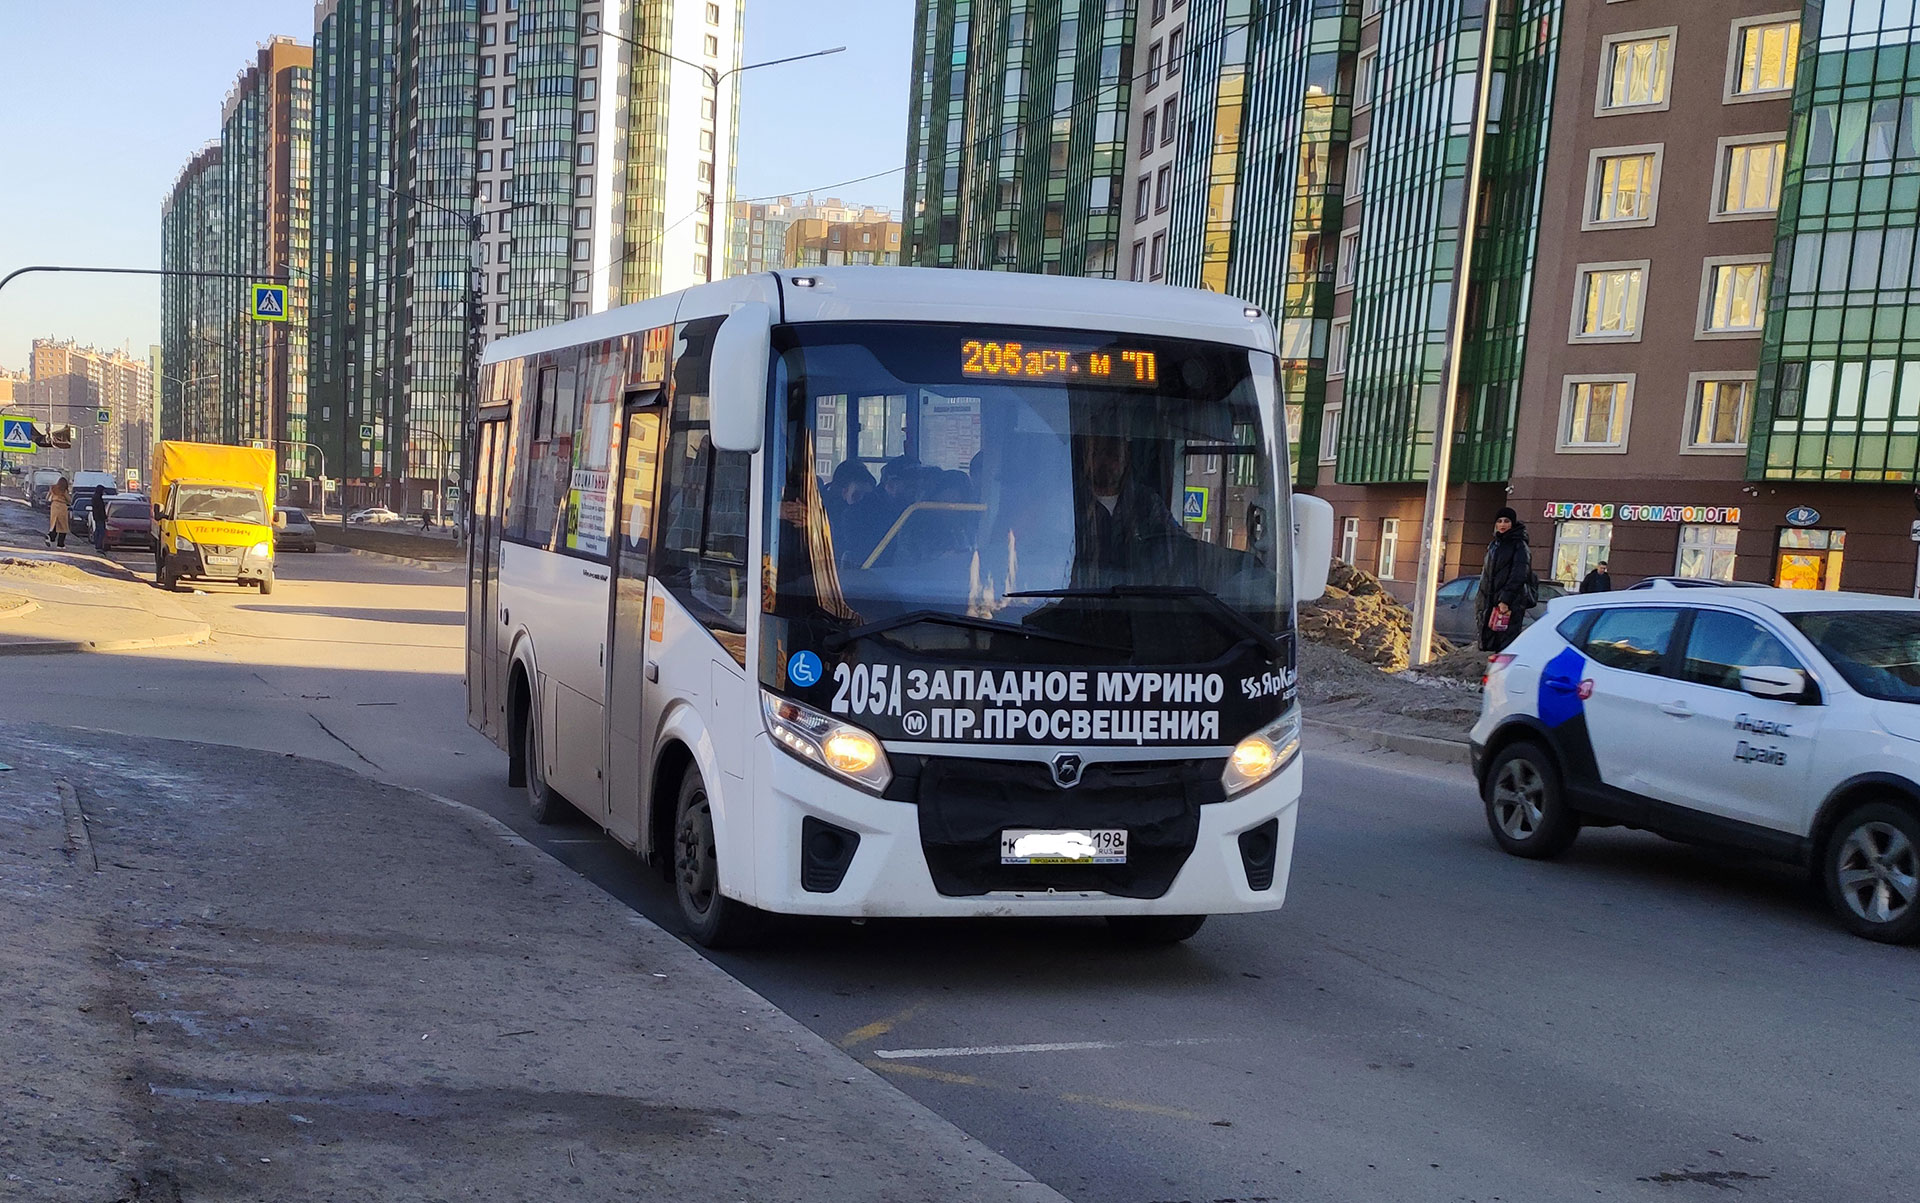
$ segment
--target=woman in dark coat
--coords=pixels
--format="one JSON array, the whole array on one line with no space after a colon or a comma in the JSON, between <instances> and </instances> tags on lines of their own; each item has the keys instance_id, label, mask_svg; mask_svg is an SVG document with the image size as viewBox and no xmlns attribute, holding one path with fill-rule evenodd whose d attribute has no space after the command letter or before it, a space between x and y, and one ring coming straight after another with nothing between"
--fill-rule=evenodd
<instances>
[{"instance_id":1,"label":"woman in dark coat","mask_svg":"<svg viewBox=\"0 0 1920 1203\"><path fill-rule=\"evenodd\" d=\"M1512 508L1502 507L1496 514L1494 536L1486 552L1477 598L1481 649L1490 652L1502 651L1518 634L1530 604L1531 557L1526 528ZM1489 625L1495 613L1505 613L1507 621L1506 630L1496 630Z\"/></svg>"}]
</instances>

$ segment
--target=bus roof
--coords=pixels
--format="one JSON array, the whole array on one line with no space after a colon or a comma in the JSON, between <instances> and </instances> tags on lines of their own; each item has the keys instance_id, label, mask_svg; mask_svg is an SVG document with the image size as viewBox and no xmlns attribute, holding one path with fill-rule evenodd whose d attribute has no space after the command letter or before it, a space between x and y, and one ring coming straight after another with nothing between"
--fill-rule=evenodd
<instances>
[{"instance_id":1,"label":"bus roof","mask_svg":"<svg viewBox=\"0 0 1920 1203\"><path fill-rule=\"evenodd\" d=\"M989 323L996 327L1031 326L1190 338L1273 352L1275 335L1269 317L1241 300L1201 290L1106 280L1015 273L897 267L847 266L794 269L729 278L490 343L482 362L491 363L627 335L677 321L726 313L748 300L768 303L780 322L891 321Z\"/></svg>"}]
</instances>

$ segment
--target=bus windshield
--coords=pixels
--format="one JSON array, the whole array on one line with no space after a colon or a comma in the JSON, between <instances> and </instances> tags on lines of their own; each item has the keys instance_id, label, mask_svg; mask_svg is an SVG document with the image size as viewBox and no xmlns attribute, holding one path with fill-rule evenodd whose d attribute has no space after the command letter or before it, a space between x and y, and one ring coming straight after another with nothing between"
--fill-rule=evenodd
<instances>
[{"instance_id":1,"label":"bus windshield","mask_svg":"<svg viewBox=\"0 0 1920 1203\"><path fill-rule=\"evenodd\" d=\"M832 324L776 330L775 407L768 459L766 649L810 648L825 657L871 643L863 658L1135 668L1209 665L1251 654L1264 666L1290 666L1290 538L1284 435L1260 385L1273 377L1271 358L1229 345L1095 332L921 324ZM763 674L777 688L782 659Z\"/></svg>"},{"instance_id":2,"label":"bus windshield","mask_svg":"<svg viewBox=\"0 0 1920 1203\"><path fill-rule=\"evenodd\" d=\"M261 495L258 491L237 486L187 484L176 487L173 497L172 516L177 519L214 520L253 524L267 523Z\"/></svg>"}]
</instances>

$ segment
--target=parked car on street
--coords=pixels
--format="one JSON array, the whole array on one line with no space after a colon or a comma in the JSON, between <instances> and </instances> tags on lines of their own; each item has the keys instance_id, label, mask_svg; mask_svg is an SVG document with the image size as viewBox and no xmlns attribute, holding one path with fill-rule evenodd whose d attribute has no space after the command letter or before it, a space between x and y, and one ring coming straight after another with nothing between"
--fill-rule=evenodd
<instances>
[{"instance_id":1,"label":"parked car on street","mask_svg":"<svg viewBox=\"0 0 1920 1203\"><path fill-rule=\"evenodd\" d=\"M1478 574L1454 578L1443 585L1435 596L1434 628L1436 633L1457 645L1475 645L1479 638L1479 621L1476 605L1479 578ZM1541 580L1539 584L1541 605L1528 610L1522 625L1522 630L1544 612L1545 604L1569 591L1555 582Z\"/></svg>"},{"instance_id":2,"label":"parked car on street","mask_svg":"<svg viewBox=\"0 0 1920 1203\"><path fill-rule=\"evenodd\" d=\"M1563 599L1491 662L1470 747L1492 836L1502 849L1516 856L1545 860L1564 851L1587 825L1648 829L1681 841L1750 852L1809 867L1841 923L1855 934L1892 944L1920 940L1920 601L1872 595L1750 587L1734 589L1625 591Z\"/></svg>"},{"instance_id":3,"label":"parked car on street","mask_svg":"<svg viewBox=\"0 0 1920 1203\"><path fill-rule=\"evenodd\" d=\"M353 524L387 524L401 522L405 520L401 515L383 506L377 506L356 511L348 515L347 522Z\"/></svg>"},{"instance_id":4,"label":"parked car on street","mask_svg":"<svg viewBox=\"0 0 1920 1203\"><path fill-rule=\"evenodd\" d=\"M1627 590L1724 588L1746 588L1757 587L1750 583L1722 581L1715 578L1698 578L1665 576L1646 578L1626 587Z\"/></svg>"},{"instance_id":5,"label":"parked car on street","mask_svg":"<svg viewBox=\"0 0 1920 1203\"><path fill-rule=\"evenodd\" d=\"M123 547L132 547L144 551L152 551L152 522L150 505L144 496L122 496L109 499L104 544L107 550Z\"/></svg>"},{"instance_id":6,"label":"parked car on street","mask_svg":"<svg viewBox=\"0 0 1920 1203\"><path fill-rule=\"evenodd\" d=\"M317 539L315 530L305 511L296 507L279 507L275 513L284 518L284 525L276 525L275 538L275 551L299 551L312 553L317 551Z\"/></svg>"}]
</instances>

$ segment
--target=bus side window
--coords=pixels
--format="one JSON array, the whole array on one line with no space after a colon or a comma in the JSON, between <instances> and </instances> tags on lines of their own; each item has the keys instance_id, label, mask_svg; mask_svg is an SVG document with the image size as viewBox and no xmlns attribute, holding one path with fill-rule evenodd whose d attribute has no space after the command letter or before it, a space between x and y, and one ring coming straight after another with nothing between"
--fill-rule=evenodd
<instances>
[{"instance_id":1,"label":"bus side window","mask_svg":"<svg viewBox=\"0 0 1920 1203\"><path fill-rule=\"evenodd\" d=\"M663 536L656 556L656 576L717 635L741 636L745 631L749 600L747 586L747 509L749 500L751 456L742 452L717 452L710 443L708 414L709 348L721 317L694 320L681 326L673 371L673 394L661 492L664 513ZM719 642L744 663L744 642L723 636Z\"/></svg>"}]
</instances>

